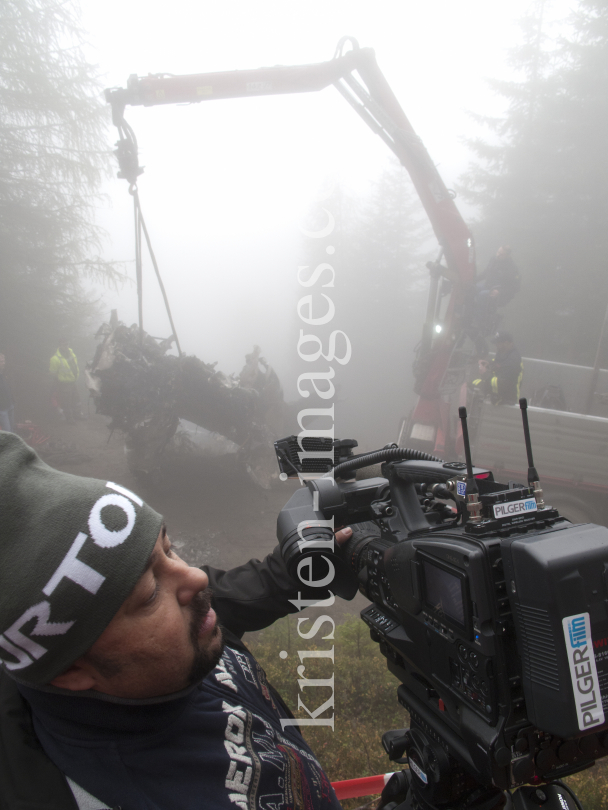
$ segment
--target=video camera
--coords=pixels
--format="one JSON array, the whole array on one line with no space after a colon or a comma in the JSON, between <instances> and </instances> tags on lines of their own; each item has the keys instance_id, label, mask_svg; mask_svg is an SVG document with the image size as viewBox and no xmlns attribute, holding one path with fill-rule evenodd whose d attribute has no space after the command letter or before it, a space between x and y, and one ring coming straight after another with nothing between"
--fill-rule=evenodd
<instances>
[{"instance_id":1,"label":"video camera","mask_svg":"<svg viewBox=\"0 0 608 810\"><path fill-rule=\"evenodd\" d=\"M608 753L608 529L594 524L574 525L545 503L533 461L525 400L520 400L528 458L528 484L496 482L490 470L472 467L464 407L459 411L466 462L445 462L418 451L391 446L372 454L352 455L355 441L290 437L275 444L282 478L316 476L295 492L278 517L277 534L288 569L295 576L302 565L308 566L311 581L327 581L329 569L334 571L331 591L349 599L358 588L372 603L360 613L398 681L398 700L410 714L411 728L387 732L382 741L392 761L409 762L409 779L394 790L409 796L404 807L499 807L511 801L516 808L547 806L565 809L581 805L560 779L584 769ZM334 527L351 525L355 533L342 548L334 548ZM381 477L354 480L355 470L381 462Z\"/></svg>"}]
</instances>

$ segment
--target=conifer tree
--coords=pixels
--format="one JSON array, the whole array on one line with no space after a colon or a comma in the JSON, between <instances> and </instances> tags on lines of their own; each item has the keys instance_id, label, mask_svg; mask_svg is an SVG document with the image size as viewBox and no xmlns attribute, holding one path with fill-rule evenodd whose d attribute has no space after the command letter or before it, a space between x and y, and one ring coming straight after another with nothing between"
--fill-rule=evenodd
<instances>
[{"instance_id":1,"label":"conifer tree","mask_svg":"<svg viewBox=\"0 0 608 810\"><path fill-rule=\"evenodd\" d=\"M523 44L513 52L512 64L522 72L522 81L495 83L496 89L509 101L505 118L485 121L495 133L492 142L478 140L472 144L479 160L463 179L465 195L480 206L481 216L477 229L480 254L490 255L500 244L510 244L522 271L522 291L506 312L509 327L517 331L522 353L567 362L592 363L608 296L608 230L608 163L605 144L608 140L608 7L603 0L580 0L574 14L561 25L562 36L546 34L545 2L537 3L534 13L522 22Z\"/></svg>"},{"instance_id":2,"label":"conifer tree","mask_svg":"<svg viewBox=\"0 0 608 810\"><path fill-rule=\"evenodd\" d=\"M0 258L0 351L5 351L23 400L37 396L37 381L45 380L49 357L56 348L62 329L67 331L72 342L89 305L80 283L84 276L107 277L113 269L99 259L99 233L94 223L94 196L108 164L104 105L93 67L88 64L82 50L82 33L77 20L77 10L69 0L4 0L0 5L0 228L2 243Z\"/></svg>"}]
</instances>

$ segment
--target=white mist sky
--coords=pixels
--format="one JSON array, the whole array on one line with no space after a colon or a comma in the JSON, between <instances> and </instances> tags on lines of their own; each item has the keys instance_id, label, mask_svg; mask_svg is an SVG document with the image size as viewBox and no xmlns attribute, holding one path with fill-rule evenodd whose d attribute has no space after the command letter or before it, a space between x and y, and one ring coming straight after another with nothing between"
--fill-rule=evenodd
<instances>
[{"instance_id":1,"label":"white mist sky","mask_svg":"<svg viewBox=\"0 0 608 810\"><path fill-rule=\"evenodd\" d=\"M388 160L388 149L366 126L332 86L319 93L206 102L198 105L127 108L125 116L137 134L144 173L139 182L140 196L183 348L229 373L240 370L246 354L256 342L285 380L292 366L301 366L289 327L295 316L300 238L298 227L320 188L332 177L362 194ZM82 0L83 22L89 34L88 58L98 64L105 87L125 86L129 74L167 73L180 74L311 63L330 59L341 36L353 35L362 47L373 47L380 67L448 186L453 186L470 159L463 139L479 132L467 113L500 114L503 103L486 85L486 78L511 78L506 52L520 41L517 21L530 7L529 0L283 0L149 3L142 0ZM98 215L109 234L106 257L127 262L127 274L134 279L132 203L124 180L112 179L104 186L110 202ZM144 328L155 336L167 336L170 331L149 260L144 267ZM134 283L125 285L118 295L102 291L107 310L117 306L120 320L134 323L137 313ZM570 5L562 0L546 0L547 19L562 18ZM348 284L348 270L335 254L336 285ZM335 326L348 332L348 313L336 313ZM108 127L109 145L117 139L115 128ZM286 399L296 399L295 391L286 390ZM403 347L402 358L414 348ZM462 207L466 219L474 213Z\"/></svg>"}]
</instances>

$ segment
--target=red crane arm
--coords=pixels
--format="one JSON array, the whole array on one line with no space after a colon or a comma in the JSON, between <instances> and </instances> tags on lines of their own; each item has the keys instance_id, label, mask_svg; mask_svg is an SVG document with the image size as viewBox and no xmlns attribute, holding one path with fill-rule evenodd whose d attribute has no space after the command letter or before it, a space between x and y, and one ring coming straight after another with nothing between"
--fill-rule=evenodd
<instances>
[{"instance_id":1,"label":"red crane arm","mask_svg":"<svg viewBox=\"0 0 608 810\"><path fill-rule=\"evenodd\" d=\"M363 119L385 142L408 171L442 248L452 277L468 282L474 278L475 268L471 234L421 140L415 132L378 66L372 49L358 47L329 61L307 65L266 67L262 68L180 76L152 75L141 78L131 75L126 88L106 89L106 98L112 105L115 125L121 126L125 105L153 105L177 103L192 103L220 99L318 91L333 84Z\"/></svg>"}]
</instances>

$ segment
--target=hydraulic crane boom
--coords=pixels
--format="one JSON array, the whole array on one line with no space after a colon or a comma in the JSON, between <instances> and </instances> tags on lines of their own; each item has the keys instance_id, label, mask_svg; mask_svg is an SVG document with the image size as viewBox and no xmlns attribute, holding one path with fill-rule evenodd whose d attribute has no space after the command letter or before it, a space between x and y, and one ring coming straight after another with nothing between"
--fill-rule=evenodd
<instances>
[{"instance_id":1,"label":"hydraulic crane boom","mask_svg":"<svg viewBox=\"0 0 608 810\"><path fill-rule=\"evenodd\" d=\"M377 64L373 49L359 47L354 39L344 38L338 46L337 55L330 61L308 65L267 67L263 68L182 76L152 75L141 78L131 75L125 88L106 89L106 99L112 105L113 119L121 134L117 153L133 157L134 145L129 139L130 129L123 118L126 105L150 106L177 103L193 103L221 99L319 91L333 84L370 128L381 137L409 173L439 242L447 268L437 265L431 272L431 293L418 363L420 400L415 410L414 421L441 429L445 409L441 402L441 389L455 341L466 289L475 279L475 257L472 236L425 147L415 132ZM433 335L433 324L438 306L438 284L440 272L454 282L450 300L444 316L444 327L441 335ZM140 170L136 167L121 173L133 184ZM350 39L353 49L341 55L341 46Z\"/></svg>"}]
</instances>

